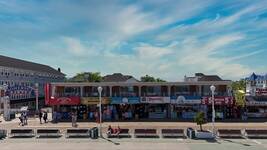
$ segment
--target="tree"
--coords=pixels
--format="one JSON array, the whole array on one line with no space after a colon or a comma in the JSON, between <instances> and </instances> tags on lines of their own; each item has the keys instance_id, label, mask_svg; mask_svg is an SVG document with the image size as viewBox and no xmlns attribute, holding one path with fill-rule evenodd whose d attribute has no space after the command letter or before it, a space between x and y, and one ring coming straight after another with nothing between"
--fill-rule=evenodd
<instances>
[{"instance_id":1,"label":"tree","mask_svg":"<svg viewBox=\"0 0 267 150\"><path fill-rule=\"evenodd\" d=\"M154 77L147 75L141 77L141 82L167 82L165 80L158 78L155 79Z\"/></svg>"},{"instance_id":2,"label":"tree","mask_svg":"<svg viewBox=\"0 0 267 150\"><path fill-rule=\"evenodd\" d=\"M236 101L237 106L241 106L244 107L245 103L245 95L246 81L243 79L239 80L241 81L234 81L232 84L233 93Z\"/></svg>"},{"instance_id":3,"label":"tree","mask_svg":"<svg viewBox=\"0 0 267 150\"><path fill-rule=\"evenodd\" d=\"M197 124L198 125L200 126L200 130L203 131L202 125L205 123L205 116L204 112L198 112L195 117L194 120Z\"/></svg>"},{"instance_id":4,"label":"tree","mask_svg":"<svg viewBox=\"0 0 267 150\"><path fill-rule=\"evenodd\" d=\"M68 80L70 82L99 82L103 79L102 78L100 74L100 72L81 72L83 73L78 73L73 77Z\"/></svg>"}]
</instances>

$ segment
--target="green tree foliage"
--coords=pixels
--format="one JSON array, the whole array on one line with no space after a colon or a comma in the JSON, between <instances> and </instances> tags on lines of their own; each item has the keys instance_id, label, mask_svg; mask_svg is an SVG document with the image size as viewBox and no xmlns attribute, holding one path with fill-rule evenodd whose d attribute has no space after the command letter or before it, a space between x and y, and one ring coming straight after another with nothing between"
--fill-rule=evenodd
<instances>
[{"instance_id":1,"label":"green tree foliage","mask_svg":"<svg viewBox=\"0 0 267 150\"><path fill-rule=\"evenodd\" d=\"M100 72L81 72L83 73L79 73L77 74L73 77L68 80L68 82L99 82L103 79L102 78L100 74Z\"/></svg>"},{"instance_id":2,"label":"green tree foliage","mask_svg":"<svg viewBox=\"0 0 267 150\"><path fill-rule=\"evenodd\" d=\"M242 79L243 80L238 81L234 81L232 84L233 93L236 101L237 106L241 106L244 107L245 103L245 95L246 81Z\"/></svg>"},{"instance_id":3,"label":"green tree foliage","mask_svg":"<svg viewBox=\"0 0 267 150\"><path fill-rule=\"evenodd\" d=\"M159 78L155 78L151 76L147 75L141 77L141 82L167 82L164 80Z\"/></svg>"},{"instance_id":4,"label":"green tree foliage","mask_svg":"<svg viewBox=\"0 0 267 150\"><path fill-rule=\"evenodd\" d=\"M198 112L195 117L194 120L197 124L198 125L200 126L200 130L203 131L202 125L205 123L205 116L204 112Z\"/></svg>"}]
</instances>

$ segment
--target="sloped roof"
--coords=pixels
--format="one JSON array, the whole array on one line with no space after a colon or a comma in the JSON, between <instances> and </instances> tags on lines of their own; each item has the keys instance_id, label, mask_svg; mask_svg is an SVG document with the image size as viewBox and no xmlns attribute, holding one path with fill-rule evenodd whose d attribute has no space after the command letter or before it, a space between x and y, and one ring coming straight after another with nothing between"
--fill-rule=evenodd
<instances>
[{"instance_id":1,"label":"sloped roof","mask_svg":"<svg viewBox=\"0 0 267 150\"><path fill-rule=\"evenodd\" d=\"M1 55L0 56L0 66L7 67L22 69L34 71L41 72L49 73L62 76L64 76L66 75L53 68L49 66L32 62L27 61L18 59L5 56Z\"/></svg>"},{"instance_id":2,"label":"sloped roof","mask_svg":"<svg viewBox=\"0 0 267 150\"><path fill-rule=\"evenodd\" d=\"M108 75L104 76L102 82L126 82L128 80L133 78L134 79L138 82L138 80L137 80L132 76L128 75L124 75L120 73L115 73L111 75Z\"/></svg>"},{"instance_id":3,"label":"sloped roof","mask_svg":"<svg viewBox=\"0 0 267 150\"><path fill-rule=\"evenodd\" d=\"M219 76L215 75L203 75L205 76L201 76L198 80L199 81L222 81L222 80Z\"/></svg>"}]
</instances>

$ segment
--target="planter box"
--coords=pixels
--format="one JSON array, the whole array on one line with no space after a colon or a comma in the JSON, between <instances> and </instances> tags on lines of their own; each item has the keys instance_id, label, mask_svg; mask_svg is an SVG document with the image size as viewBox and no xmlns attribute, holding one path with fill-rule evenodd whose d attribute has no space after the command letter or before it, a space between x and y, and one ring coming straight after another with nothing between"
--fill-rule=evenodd
<instances>
[{"instance_id":1,"label":"planter box","mask_svg":"<svg viewBox=\"0 0 267 150\"><path fill-rule=\"evenodd\" d=\"M213 139L214 137L212 133L213 132L207 131L199 131L195 130L195 137L198 139Z\"/></svg>"}]
</instances>

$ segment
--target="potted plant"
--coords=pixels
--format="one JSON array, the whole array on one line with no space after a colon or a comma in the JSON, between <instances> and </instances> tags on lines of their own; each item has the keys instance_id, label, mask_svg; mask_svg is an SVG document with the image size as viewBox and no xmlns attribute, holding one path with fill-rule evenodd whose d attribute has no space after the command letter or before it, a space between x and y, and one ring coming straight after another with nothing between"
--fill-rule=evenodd
<instances>
[{"instance_id":1,"label":"potted plant","mask_svg":"<svg viewBox=\"0 0 267 150\"><path fill-rule=\"evenodd\" d=\"M205 130L203 130L202 126L205 122L205 116L204 112L198 112L195 117L194 120L197 124L198 125L200 126L200 130L196 130L195 133L195 137L201 139L209 139L213 138L213 134L209 131Z\"/></svg>"}]
</instances>

